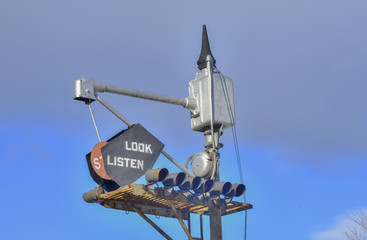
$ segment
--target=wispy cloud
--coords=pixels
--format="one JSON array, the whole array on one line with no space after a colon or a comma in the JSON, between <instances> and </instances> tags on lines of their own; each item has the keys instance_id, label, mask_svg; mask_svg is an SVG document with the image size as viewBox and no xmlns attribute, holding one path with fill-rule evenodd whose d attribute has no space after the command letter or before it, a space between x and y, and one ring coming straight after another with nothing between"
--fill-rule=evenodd
<instances>
[{"instance_id":1,"label":"wispy cloud","mask_svg":"<svg viewBox=\"0 0 367 240\"><path fill-rule=\"evenodd\" d=\"M355 223L350 219L349 214L343 214L336 217L335 217L333 225L328 228L330 229L313 234L312 239L313 240L345 240L345 237L344 232L349 232L355 225ZM367 211L367 208L364 208L363 211ZM352 214L353 210L349 212Z\"/></svg>"}]
</instances>

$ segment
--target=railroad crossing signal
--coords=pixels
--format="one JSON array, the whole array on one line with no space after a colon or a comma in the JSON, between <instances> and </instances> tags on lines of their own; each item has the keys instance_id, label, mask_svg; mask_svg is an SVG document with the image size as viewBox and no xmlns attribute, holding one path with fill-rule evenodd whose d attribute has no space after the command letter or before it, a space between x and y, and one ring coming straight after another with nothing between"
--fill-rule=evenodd
<instances>
[{"instance_id":1,"label":"railroad crossing signal","mask_svg":"<svg viewBox=\"0 0 367 240\"><path fill-rule=\"evenodd\" d=\"M229 182L223 182L219 180L219 149L223 146L218 140L224 130L235 125L233 89L233 81L228 77L223 75L215 66L216 62L210 49L206 28L204 24L203 29L202 48L200 56L197 62L200 72L196 74L195 79L189 82L189 97L183 98L174 97L115 86L88 78L80 78L75 81L74 99L82 101L90 105L93 101L97 100L121 120L128 125L128 129L123 130L108 140L95 145L92 151L86 155L87 162L91 177L100 187L84 194L83 198L88 202L98 202L109 208L121 209L136 212L152 225L167 239L171 239L157 226L143 214L153 214L177 218L190 239L193 239L182 219L190 220L190 213L196 213L210 216L211 240L222 239L220 216L252 208L252 204L232 202L232 198L242 196L246 189L244 184L233 184ZM190 111L191 127L194 131L204 132L206 142L204 151L201 151L188 159L185 167L164 150L164 144L139 124L132 124L101 98L98 93L108 92L162 102L183 106ZM169 173L168 168L153 169L155 163L161 153L184 172ZM146 185L132 184L144 174L147 181ZM188 171L187 164L191 160L192 172ZM159 182L164 187L157 187ZM93 121L94 117L91 110Z\"/></svg>"}]
</instances>

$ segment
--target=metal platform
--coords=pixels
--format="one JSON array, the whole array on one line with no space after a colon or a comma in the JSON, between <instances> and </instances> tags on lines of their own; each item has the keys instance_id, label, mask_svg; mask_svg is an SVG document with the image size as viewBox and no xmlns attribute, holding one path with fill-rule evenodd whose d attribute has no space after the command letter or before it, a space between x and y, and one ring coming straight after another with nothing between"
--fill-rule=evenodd
<instances>
[{"instance_id":1,"label":"metal platform","mask_svg":"<svg viewBox=\"0 0 367 240\"><path fill-rule=\"evenodd\" d=\"M215 210L220 210L222 216L242 211L253 208L251 204L241 202L231 201L227 199L215 198L207 198L202 194L198 195L194 195L188 192L184 192L137 184L131 184L116 190L96 196L98 200L96 202L102 203L103 207L114 209L137 212L138 211L145 214L174 218L180 218L188 221L190 213L202 215L210 215Z\"/></svg>"}]
</instances>

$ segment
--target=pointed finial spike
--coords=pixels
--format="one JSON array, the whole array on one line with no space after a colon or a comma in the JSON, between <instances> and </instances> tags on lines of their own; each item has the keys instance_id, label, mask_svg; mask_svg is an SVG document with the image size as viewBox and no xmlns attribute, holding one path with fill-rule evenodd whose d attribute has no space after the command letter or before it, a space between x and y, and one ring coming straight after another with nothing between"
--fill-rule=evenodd
<instances>
[{"instance_id":1,"label":"pointed finial spike","mask_svg":"<svg viewBox=\"0 0 367 240\"><path fill-rule=\"evenodd\" d=\"M215 65L216 61L211 52L208 37L206 27L206 25L203 25L202 38L202 43L201 52L199 58L197 62L198 68L201 70L205 68L206 68L206 56L209 55L212 57L213 61L213 65Z\"/></svg>"}]
</instances>

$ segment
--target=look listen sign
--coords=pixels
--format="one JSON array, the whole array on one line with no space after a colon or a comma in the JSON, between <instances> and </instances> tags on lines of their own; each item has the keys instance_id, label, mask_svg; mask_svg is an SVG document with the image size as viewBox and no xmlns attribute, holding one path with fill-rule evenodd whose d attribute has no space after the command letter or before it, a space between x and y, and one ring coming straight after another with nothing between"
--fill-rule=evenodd
<instances>
[{"instance_id":1,"label":"look listen sign","mask_svg":"<svg viewBox=\"0 0 367 240\"><path fill-rule=\"evenodd\" d=\"M139 123L124 131L122 131L110 139L107 144L102 147L101 149L104 167L107 175L121 187L125 186L132 183L145 174L146 170L151 169L154 165L164 146L161 142L143 127Z\"/></svg>"}]
</instances>

